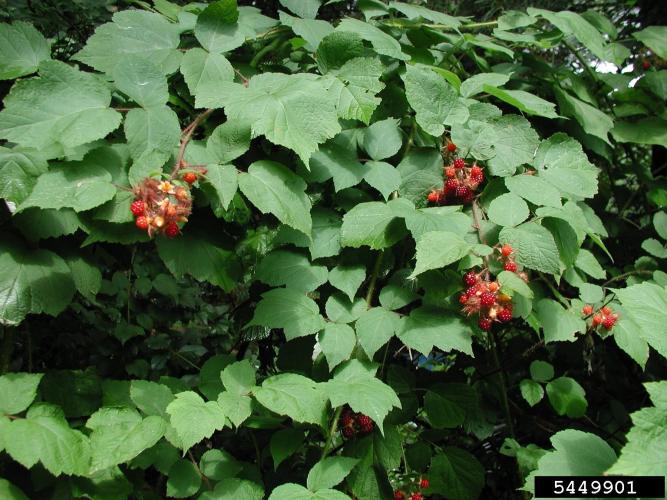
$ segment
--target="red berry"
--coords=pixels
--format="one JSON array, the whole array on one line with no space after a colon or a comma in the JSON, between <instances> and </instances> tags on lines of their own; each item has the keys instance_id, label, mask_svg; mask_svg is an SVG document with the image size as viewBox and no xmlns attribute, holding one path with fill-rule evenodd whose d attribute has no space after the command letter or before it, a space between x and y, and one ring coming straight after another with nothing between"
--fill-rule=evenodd
<instances>
[{"instance_id":1,"label":"red berry","mask_svg":"<svg viewBox=\"0 0 667 500\"><path fill-rule=\"evenodd\" d=\"M445 191L454 191L458 188L459 184L457 179L448 179L445 183Z\"/></svg>"},{"instance_id":2,"label":"red berry","mask_svg":"<svg viewBox=\"0 0 667 500\"><path fill-rule=\"evenodd\" d=\"M414 494L413 492L410 498L412 499L410 500L423 500L423 496L421 493L415 492Z\"/></svg>"},{"instance_id":3,"label":"red berry","mask_svg":"<svg viewBox=\"0 0 667 500\"><path fill-rule=\"evenodd\" d=\"M513 248L508 244L506 244L502 246L501 251L502 255L506 257L507 257L512 254L513 250Z\"/></svg>"},{"instance_id":4,"label":"red berry","mask_svg":"<svg viewBox=\"0 0 667 500\"><path fill-rule=\"evenodd\" d=\"M492 325L492 320L488 318L480 318L478 322L478 325L481 330L486 331L490 330Z\"/></svg>"},{"instance_id":5,"label":"red berry","mask_svg":"<svg viewBox=\"0 0 667 500\"><path fill-rule=\"evenodd\" d=\"M465 161L461 158L456 158L453 163L454 168L460 169L465 167Z\"/></svg>"},{"instance_id":6,"label":"red berry","mask_svg":"<svg viewBox=\"0 0 667 500\"><path fill-rule=\"evenodd\" d=\"M190 184L194 183L197 179L197 175L193 172L187 172L182 176L183 180L189 184Z\"/></svg>"},{"instance_id":7,"label":"red berry","mask_svg":"<svg viewBox=\"0 0 667 500\"><path fill-rule=\"evenodd\" d=\"M482 305L488 307L493 306L496 302L496 296L494 293L490 292L485 292L481 294L480 300Z\"/></svg>"},{"instance_id":8,"label":"red berry","mask_svg":"<svg viewBox=\"0 0 667 500\"><path fill-rule=\"evenodd\" d=\"M374 426L374 422L367 416L362 414L357 417L357 423L362 433L367 434L373 431Z\"/></svg>"},{"instance_id":9,"label":"red berry","mask_svg":"<svg viewBox=\"0 0 667 500\"><path fill-rule=\"evenodd\" d=\"M483 177L483 173L482 168L477 165L473 165L473 167L471 167L470 173L471 177L479 177L481 174Z\"/></svg>"},{"instance_id":10,"label":"red berry","mask_svg":"<svg viewBox=\"0 0 667 500\"><path fill-rule=\"evenodd\" d=\"M140 200L136 200L131 204L130 209L130 211L136 216L142 215L144 212L146 207L144 201Z\"/></svg>"},{"instance_id":11,"label":"red berry","mask_svg":"<svg viewBox=\"0 0 667 500\"><path fill-rule=\"evenodd\" d=\"M439 199L439 193L436 191L432 191L428 194L427 198L428 202L435 203L437 203Z\"/></svg>"},{"instance_id":12,"label":"red berry","mask_svg":"<svg viewBox=\"0 0 667 500\"><path fill-rule=\"evenodd\" d=\"M138 216L135 222L136 227L142 230L146 230L148 228L149 224L148 219L144 216Z\"/></svg>"},{"instance_id":13,"label":"red berry","mask_svg":"<svg viewBox=\"0 0 667 500\"><path fill-rule=\"evenodd\" d=\"M445 173L446 177L451 178L455 177L456 174L456 170L452 167L448 167L446 168L445 169Z\"/></svg>"},{"instance_id":14,"label":"red berry","mask_svg":"<svg viewBox=\"0 0 667 500\"><path fill-rule=\"evenodd\" d=\"M447 146L447 150L451 153L455 152L457 148L457 146L452 142L448 142Z\"/></svg>"},{"instance_id":15,"label":"red berry","mask_svg":"<svg viewBox=\"0 0 667 500\"><path fill-rule=\"evenodd\" d=\"M593 317L592 322L595 327L601 323L602 323L603 319L601 315L597 314L594 316Z\"/></svg>"},{"instance_id":16,"label":"red berry","mask_svg":"<svg viewBox=\"0 0 667 500\"><path fill-rule=\"evenodd\" d=\"M464 293L459 296L459 303L462 305L466 304L468 300L469 296L465 293Z\"/></svg>"},{"instance_id":17,"label":"red berry","mask_svg":"<svg viewBox=\"0 0 667 500\"><path fill-rule=\"evenodd\" d=\"M604 316L608 316L612 314L612 310L609 307L605 306L601 308L600 311Z\"/></svg>"},{"instance_id":18,"label":"red berry","mask_svg":"<svg viewBox=\"0 0 667 500\"><path fill-rule=\"evenodd\" d=\"M651 65L651 63L649 60L645 59L642 62L642 66L644 70L646 70L650 69Z\"/></svg>"},{"instance_id":19,"label":"red berry","mask_svg":"<svg viewBox=\"0 0 667 500\"><path fill-rule=\"evenodd\" d=\"M499 321L504 323L509 322L512 318L512 310L510 309L505 308L505 309L500 310L497 315L497 317Z\"/></svg>"},{"instance_id":20,"label":"red berry","mask_svg":"<svg viewBox=\"0 0 667 500\"><path fill-rule=\"evenodd\" d=\"M478 280L478 276L476 275L474 271L468 271L463 277L463 282L468 286L472 286L476 284Z\"/></svg>"},{"instance_id":21,"label":"red berry","mask_svg":"<svg viewBox=\"0 0 667 500\"><path fill-rule=\"evenodd\" d=\"M581 313L585 316L588 316L593 313L593 307L590 305L585 305L582 309Z\"/></svg>"},{"instance_id":22,"label":"red berry","mask_svg":"<svg viewBox=\"0 0 667 500\"><path fill-rule=\"evenodd\" d=\"M609 316L604 319L602 323L603 327L608 330L611 330L615 324L616 320L616 318Z\"/></svg>"},{"instance_id":23,"label":"red berry","mask_svg":"<svg viewBox=\"0 0 667 500\"><path fill-rule=\"evenodd\" d=\"M510 261L505 263L504 268L505 271L516 272L517 270L517 266L515 262Z\"/></svg>"},{"instance_id":24,"label":"red berry","mask_svg":"<svg viewBox=\"0 0 667 500\"><path fill-rule=\"evenodd\" d=\"M342 433L344 437L348 439L353 437L355 432L353 427L349 426L351 427L343 427L342 429Z\"/></svg>"},{"instance_id":25,"label":"red berry","mask_svg":"<svg viewBox=\"0 0 667 500\"><path fill-rule=\"evenodd\" d=\"M420 481L420 488L425 489L429 488L429 486L430 484L428 479L426 478L421 478Z\"/></svg>"},{"instance_id":26,"label":"red berry","mask_svg":"<svg viewBox=\"0 0 667 500\"><path fill-rule=\"evenodd\" d=\"M165 228L165 235L170 238L174 238L178 235L180 231L178 225L173 222L169 222Z\"/></svg>"},{"instance_id":27,"label":"red berry","mask_svg":"<svg viewBox=\"0 0 667 500\"><path fill-rule=\"evenodd\" d=\"M465 201L469 201L468 199L472 194L471 189L466 186L460 186L456 188L456 194L455 192L456 197L461 199Z\"/></svg>"},{"instance_id":28,"label":"red berry","mask_svg":"<svg viewBox=\"0 0 667 500\"><path fill-rule=\"evenodd\" d=\"M397 489L394 493L394 499L397 500L405 500L405 495L402 491L398 490Z\"/></svg>"}]
</instances>

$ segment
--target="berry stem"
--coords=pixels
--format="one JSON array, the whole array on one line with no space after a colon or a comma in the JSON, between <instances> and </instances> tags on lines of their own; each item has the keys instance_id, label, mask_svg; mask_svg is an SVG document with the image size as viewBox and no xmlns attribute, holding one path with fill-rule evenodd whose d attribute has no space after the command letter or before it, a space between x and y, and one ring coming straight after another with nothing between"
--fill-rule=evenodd
<instances>
[{"instance_id":1,"label":"berry stem","mask_svg":"<svg viewBox=\"0 0 667 500\"><path fill-rule=\"evenodd\" d=\"M192 137L195 130L213 111L213 109L207 109L201 113L186 127L182 131L181 142L175 164L171 174L171 178L174 178L179 170L182 166L185 150Z\"/></svg>"},{"instance_id":2,"label":"berry stem","mask_svg":"<svg viewBox=\"0 0 667 500\"><path fill-rule=\"evenodd\" d=\"M499 341L496 332L492 331L491 334L492 349L491 350L496 370L498 370L498 377L501 387L501 401L509 435L513 438L515 437L513 424L507 394L507 381L505 368L501 365L498 352Z\"/></svg>"},{"instance_id":3,"label":"berry stem","mask_svg":"<svg viewBox=\"0 0 667 500\"><path fill-rule=\"evenodd\" d=\"M372 274L367 293L365 298L368 308L370 308L372 302L381 265L383 257L384 252L381 250L378 255L375 262Z\"/></svg>"},{"instance_id":4,"label":"berry stem","mask_svg":"<svg viewBox=\"0 0 667 500\"><path fill-rule=\"evenodd\" d=\"M341 414L344 406L340 405L336 410L333 417L329 432L326 438L325 446L322 452L321 459L322 460L327 457L330 451L333 442L333 438L337 430L338 426L338 422L341 416Z\"/></svg>"}]
</instances>

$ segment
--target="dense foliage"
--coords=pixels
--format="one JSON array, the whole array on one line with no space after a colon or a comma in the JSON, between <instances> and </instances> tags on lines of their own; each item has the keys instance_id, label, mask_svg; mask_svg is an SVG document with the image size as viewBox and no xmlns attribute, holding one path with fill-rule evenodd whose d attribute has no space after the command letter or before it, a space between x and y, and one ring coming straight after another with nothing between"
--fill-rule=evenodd
<instances>
[{"instance_id":1,"label":"dense foliage","mask_svg":"<svg viewBox=\"0 0 667 500\"><path fill-rule=\"evenodd\" d=\"M534 475L667 474L667 252L667 188L664 147L667 142L667 26L627 30L596 11L511 10L481 22L408 3L358 0L354 12L315 0L282 0L277 19L232 0L182 5L156 0L118 11L78 47L76 33L46 37L24 20L0 24L0 78L7 84L0 119L0 374L0 498L398 499L445 498L454 500L531 497ZM93 2L86 19L105 18L104 2Z\"/></svg>"}]
</instances>

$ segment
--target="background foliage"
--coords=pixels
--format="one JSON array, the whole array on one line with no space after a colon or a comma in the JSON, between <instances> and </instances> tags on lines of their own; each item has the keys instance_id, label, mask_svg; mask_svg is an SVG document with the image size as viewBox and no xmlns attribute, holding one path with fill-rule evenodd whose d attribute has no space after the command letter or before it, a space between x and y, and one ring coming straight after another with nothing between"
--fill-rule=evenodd
<instances>
[{"instance_id":1,"label":"background foliage","mask_svg":"<svg viewBox=\"0 0 667 500\"><path fill-rule=\"evenodd\" d=\"M457 499L529 497L535 474L667 474L667 331L667 213L666 157L667 31L659 2L570 2L429 2L428 6L376 0L243 2L224 0L210 3L8 0L0 5L0 91L4 98L0 118L0 329L0 498L162 498L381 499L419 491L419 479L428 478L425 497ZM206 169L193 186L194 210L176 238L150 238L134 226L130 205L134 189L146 176L178 177L193 166ZM462 274L488 265L513 303L513 319L484 331L461 311ZM425 198L443 185L443 168L457 156L484 166L485 178L472 203L435 206ZM621 316L612 328L594 327L583 305L611 308ZM527 284L497 262L498 246L509 243ZM351 436L343 434L350 411L373 419L370 433L357 423Z\"/></svg>"}]
</instances>

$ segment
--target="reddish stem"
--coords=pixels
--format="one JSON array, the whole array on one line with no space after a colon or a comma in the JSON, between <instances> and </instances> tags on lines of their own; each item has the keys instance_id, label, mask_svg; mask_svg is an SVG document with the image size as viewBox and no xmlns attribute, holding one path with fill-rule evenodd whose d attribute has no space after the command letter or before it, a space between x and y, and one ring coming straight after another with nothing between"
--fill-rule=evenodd
<instances>
[{"instance_id":1,"label":"reddish stem","mask_svg":"<svg viewBox=\"0 0 667 500\"><path fill-rule=\"evenodd\" d=\"M173 179L183 164L183 159L186 147L192 138L193 134L196 129L213 111L213 109L207 109L201 113L186 127L182 130L180 147L174 167L171 176Z\"/></svg>"}]
</instances>

